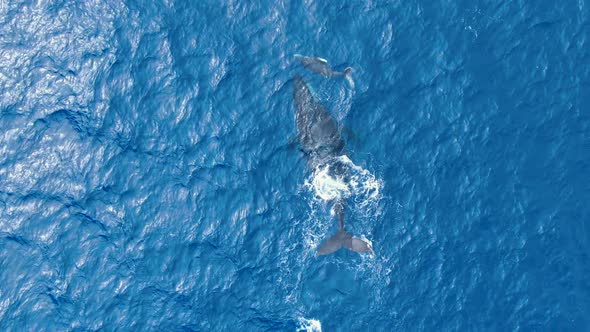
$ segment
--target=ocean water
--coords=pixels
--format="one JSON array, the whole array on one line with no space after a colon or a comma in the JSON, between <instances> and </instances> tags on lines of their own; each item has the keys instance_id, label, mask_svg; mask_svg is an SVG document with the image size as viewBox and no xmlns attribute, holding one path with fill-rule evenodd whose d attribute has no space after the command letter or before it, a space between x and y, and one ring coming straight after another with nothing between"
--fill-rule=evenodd
<instances>
[{"instance_id":1,"label":"ocean water","mask_svg":"<svg viewBox=\"0 0 590 332\"><path fill-rule=\"evenodd\" d=\"M0 331L590 331L590 1L563 1L299 1L25 1L0 1ZM331 177L324 168L309 169L302 153L292 143L296 133L291 78L302 74L340 125L348 146L342 160L351 175L345 179ZM316 258L315 248L338 229L327 199L346 197L346 230L373 243L374 257L343 251ZM336 70L353 67L354 90L341 78L324 78L305 69L292 58L295 53L325 57Z\"/></svg>"}]
</instances>

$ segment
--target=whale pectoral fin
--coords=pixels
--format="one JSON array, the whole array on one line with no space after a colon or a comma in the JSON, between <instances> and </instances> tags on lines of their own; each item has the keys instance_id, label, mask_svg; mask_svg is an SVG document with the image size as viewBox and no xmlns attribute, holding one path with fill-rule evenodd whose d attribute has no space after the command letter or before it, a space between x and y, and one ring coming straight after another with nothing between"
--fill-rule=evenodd
<instances>
[{"instance_id":1,"label":"whale pectoral fin","mask_svg":"<svg viewBox=\"0 0 590 332\"><path fill-rule=\"evenodd\" d=\"M350 89L353 90L355 89L355 83L351 75L345 75L345 78L348 84Z\"/></svg>"}]
</instances>

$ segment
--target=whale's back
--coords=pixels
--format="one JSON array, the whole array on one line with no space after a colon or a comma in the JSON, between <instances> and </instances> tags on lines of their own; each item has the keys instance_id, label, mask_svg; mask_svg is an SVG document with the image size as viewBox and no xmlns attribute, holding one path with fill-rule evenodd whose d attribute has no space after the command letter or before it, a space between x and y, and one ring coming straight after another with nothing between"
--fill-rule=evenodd
<instances>
[{"instance_id":1,"label":"whale's back","mask_svg":"<svg viewBox=\"0 0 590 332\"><path fill-rule=\"evenodd\" d=\"M344 149L344 143L341 137L339 127L337 122L313 95L309 87L300 75L296 75L293 80L293 91L295 103L297 108L296 113L297 130L299 139L303 149L311 160L312 164L317 164L329 158L341 155Z\"/></svg>"}]
</instances>

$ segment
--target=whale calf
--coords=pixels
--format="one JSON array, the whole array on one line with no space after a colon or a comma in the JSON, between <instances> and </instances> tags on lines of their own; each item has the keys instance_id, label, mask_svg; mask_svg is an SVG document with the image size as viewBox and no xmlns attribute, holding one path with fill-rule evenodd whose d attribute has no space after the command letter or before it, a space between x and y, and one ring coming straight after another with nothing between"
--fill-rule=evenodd
<instances>
[{"instance_id":1,"label":"whale calf","mask_svg":"<svg viewBox=\"0 0 590 332\"><path fill-rule=\"evenodd\" d=\"M315 169L321 166L331 167L338 176L346 176L344 167L339 164L339 157L345 154L345 145L340 133L339 126L337 122L313 95L308 85L300 75L295 75L293 79L293 96L296 107L295 117L297 128L297 135L303 152L310 168ZM367 241L352 235L345 230L345 200L340 197L329 202L332 206L339 223L339 231L319 246L317 250L317 255L325 255L333 253L343 247L358 253L369 253L373 255L372 245Z\"/></svg>"},{"instance_id":2,"label":"whale calf","mask_svg":"<svg viewBox=\"0 0 590 332\"><path fill-rule=\"evenodd\" d=\"M299 54L295 54L294 57L306 68L312 71L320 74L326 77L344 77L348 82L351 88L354 88L354 82L352 76L353 71L352 67L347 67L343 72L335 71L333 70L326 59L320 57L316 57L304 56Z\"/></svg>"}]
</instances>

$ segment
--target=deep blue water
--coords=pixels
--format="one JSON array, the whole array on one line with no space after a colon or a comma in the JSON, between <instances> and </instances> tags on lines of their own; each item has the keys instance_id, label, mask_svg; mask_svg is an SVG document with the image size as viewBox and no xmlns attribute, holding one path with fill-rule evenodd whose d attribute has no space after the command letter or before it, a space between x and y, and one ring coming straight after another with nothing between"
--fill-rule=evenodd
<instances>
[{"instance_id":1,"label":"deep blue water","mask_svg":"<svg viewBox=\"0 0 590 332\"><path fill-rule=\"evenodd\" d=\"M320 326L325 331L590 331L590 3L586 1L368 1L329 4L325 1L267 1L257 4L244 1L3 1L0 5L0 331L293 331ZM296 133L291 77L301 73L342 127L356 185L348 183L347 229L372 241L375 258L342 250L330 256L315 257L315 247L337 229L321 194L337 185L308 168L304 157L292 143ZM296 53L325 57L336 69L354 67L355 89L339 78L327 79L303 69L292 57Z\"/></svg>"}]
</instances>

